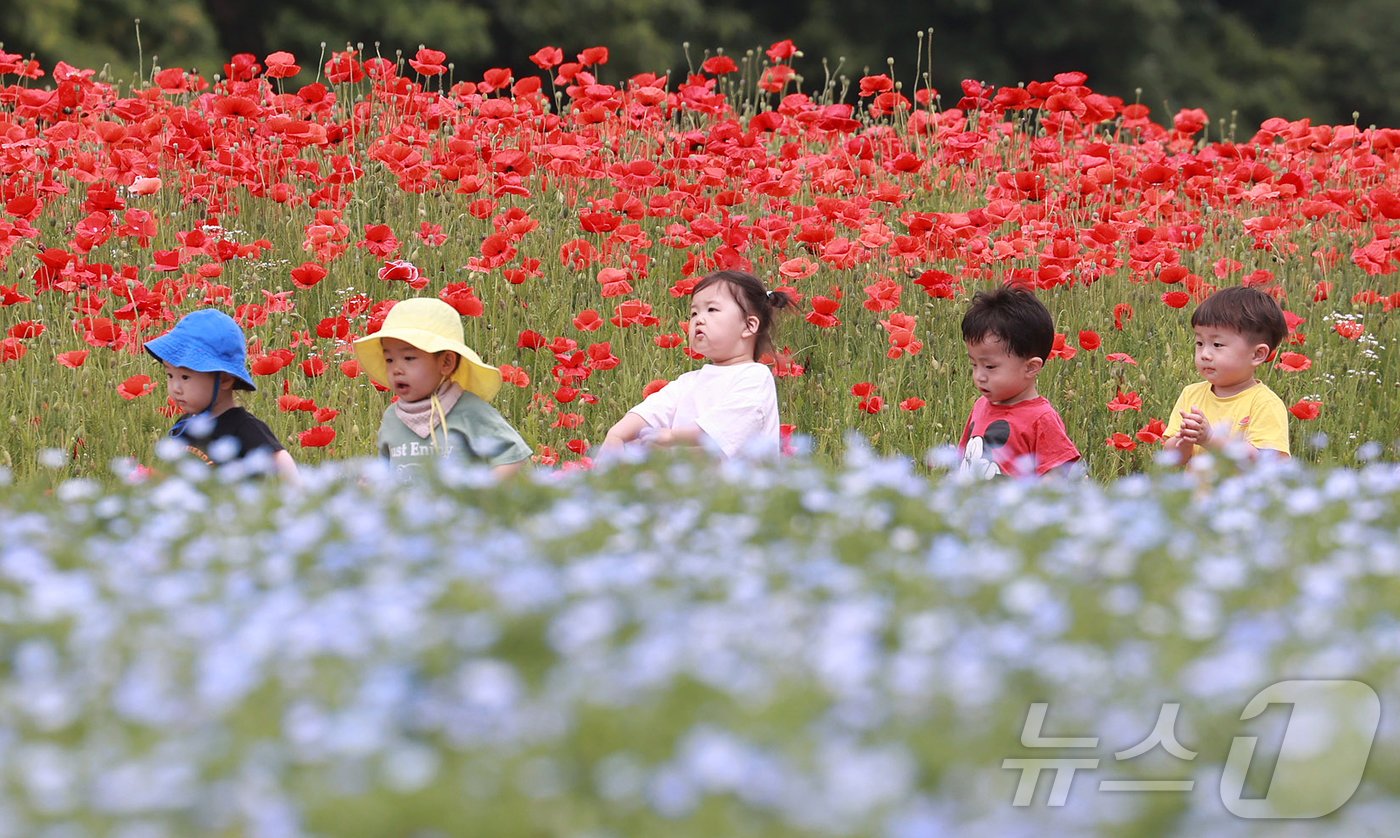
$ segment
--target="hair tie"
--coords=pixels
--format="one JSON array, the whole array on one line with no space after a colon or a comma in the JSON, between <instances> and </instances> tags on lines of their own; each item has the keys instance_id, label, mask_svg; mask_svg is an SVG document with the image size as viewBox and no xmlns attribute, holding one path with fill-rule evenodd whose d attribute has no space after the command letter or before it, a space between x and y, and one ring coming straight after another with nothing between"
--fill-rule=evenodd
<instances>
[{"instance_id":1,"label":"hair tie","mask_svg":"<svg viewBox=\"0 0 1400 838\"><path fill-rule=\"evenodd\" d=\"M776 305L776 292L769 290L765 295L767 300L770 305Z\"/></svg>"}]
</instances>

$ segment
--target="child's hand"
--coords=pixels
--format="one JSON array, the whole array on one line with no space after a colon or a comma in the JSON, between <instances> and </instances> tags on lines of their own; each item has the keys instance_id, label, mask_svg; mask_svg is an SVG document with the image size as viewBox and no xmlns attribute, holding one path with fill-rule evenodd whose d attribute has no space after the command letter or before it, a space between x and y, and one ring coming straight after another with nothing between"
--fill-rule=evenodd
<instances>
[{"instance_id":1,"label":"child's hand","mask_svg":"<svg viewBox=\"0 0 1400 838\"><path fill-rule=\"evenodd\" d=\"M1179 435L1183 441L1203 447L1207 447L1212 435L1212 430L1210 424L1198 407L1193 406L1189 412L1181 411L1182 423Z\"/></svg>"},{"instance_id":2,"label":"child's hand","mask_svg":"<svg viewBox=\"0 0 1400 838\"><path fill-rule=\"evenodd\" d=\"M638 439L646 445L650 447L662 448L672 446L675 442L673 431L669 428L652 429L648 428L638 435Z\"/></svg>"}]
</instances>

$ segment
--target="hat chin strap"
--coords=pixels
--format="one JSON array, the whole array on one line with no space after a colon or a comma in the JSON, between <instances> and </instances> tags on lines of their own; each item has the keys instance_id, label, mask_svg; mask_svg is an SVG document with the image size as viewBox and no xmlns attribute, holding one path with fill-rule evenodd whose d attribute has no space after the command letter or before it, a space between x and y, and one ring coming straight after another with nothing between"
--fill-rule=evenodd
<instances>
[{"instance_id":1,"label":"hat chin strap","mask_svg":"<svg viewBox=\"0 0 1400 838\"><path fill-rule=\"evenodd\" d=\"M430 395L430 415L440 421L435 423L430 417L429 428L430 439L435 453L445 449L448 441L447 428L447 415L438 395L445 385L451 382L451 376L445 376L434 389ZM435 429L440 422L443 433L443 449L439 449Z\"/></svg>"},{"instance_id":2,"label":"hat chin strap","mask_svg":"<svg viewBox=\"0 0 1400 838\"><path fill-rule=\"evenodd\" d=\"M187 414L181 417L170 430L169 435L173 437L179 437L185 434L187 425L194 417L211 413L217 402L220 390L222 373L216 371L209 402L205 409L196 414Z\"/></svg>"}]
</instances>

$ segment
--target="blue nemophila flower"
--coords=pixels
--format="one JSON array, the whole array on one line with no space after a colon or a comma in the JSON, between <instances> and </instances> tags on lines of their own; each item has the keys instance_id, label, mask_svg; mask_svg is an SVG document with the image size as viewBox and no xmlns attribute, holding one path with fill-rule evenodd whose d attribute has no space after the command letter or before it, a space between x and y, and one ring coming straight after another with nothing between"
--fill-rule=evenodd
<instances>
[{"instance_id":1,"label":"blue nemophila flower","mask_svg":"<svg viewBox=\"0 0 1400 838\"><path fill-rule=\"evenodd\" d=\"M551 824L627 822L634 831L710 835L713 822L761 824L761 835L1025 834L1154 829L1166 806L1203 831L1228 833L1236 823L1219 805L1218 771L1249 697L1280 677L1355 678L1394 693L1400 638L1392 613L1400 574L1400 469L1380 463L1333 473L1290 465L1214 478L1176 472L1099 482L965 484L859 451L838 471L804 461L727 467L678 457L496 487L476 475L448 473L397 486L369 462L307 470L302 491L174 473L136 485L61 484L50 498L17 489L0 500L0 666L0 835L43 834L81 821L106 834L335 834L347 811L407 829L455 834L488 817L508 835L549 831ZM1000 761L1018 755L1030 703L1050 703L1045 735L1096 735L1121 750L1147 736L1163 702L1182 703L1177 734L1201 756L1181 769L1215 800L1214 808L1188 796L1171 803L1095 792L1115 760L1075 790L1064 810L1010 808L1016 777ZM1395 724L1383 723L1364 790L1334 817L1342 830L1372 827L1399 790ZM1325 741L1325 725L1309 722L1310 741ZM454 804L405 808L405 801L436 799Z\"/></svg>"}]
</instances>

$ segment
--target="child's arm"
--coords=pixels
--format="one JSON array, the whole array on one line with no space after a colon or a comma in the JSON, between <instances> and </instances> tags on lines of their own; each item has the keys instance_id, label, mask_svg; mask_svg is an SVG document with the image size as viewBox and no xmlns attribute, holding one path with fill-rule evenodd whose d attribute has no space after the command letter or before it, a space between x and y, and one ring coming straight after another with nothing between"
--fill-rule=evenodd
<instances>
[{"instance_id":1,"label":"child's arm","mask_svg":"<svg viewBox=\"0 0 1400 838\"><path fill-rule=\"evenodd\" d=\"M648 427L646 421L638 414L630 412L610 428L601 447L602 451L619 451L626 443L637 439L641 432Z\"/></svg>"},{"instance_id":2,"label":"child's arm","mask_svg":"<svg viewBox=\"0 0 1400 838\"><path fill-rule=\"evenodd\" d=\"M1188 386L1179 395L1170 413L1164 435L1163 450L1176 455L1171 464L1184 467L1194 455L1194 442L1183 439L1186 419L1196 416L1203 423L1204 417L1196 406L1190 404L1187 397L1192 388Z\"/></svg>"},{"instance_id":3,"label":"child's arm","mask_svg":"<svg viewBox=\"0 0 1400 838\"><path fill-rule=\"evenodd\" d=\"M277 451L273 458L274 467L282 481L295 486L300 485L299 471L293 458L287 450L282 449Z\"/></svg>"},{"instance_id":4,"label":"child's arm","mask_svg":"<svg viewBox=\"0 0 1400 838\"><path fill-rule=\"evenodd\" d=\"M1194 444L1185 442L1180 435L1166 438L1163 444L1163 450L1175 454L1174 464L1184 466L1191 458L1194 452Z\"/></svg>"},{"instance_id":5,"label":"child's arm","mask_svg":"<svg viewBox=\"0 0 1400 838\"><path fill-rule=\"evenodd\" d=\"M491 470L492 475L498 480L502 480L510 477L519 472L524 466L527 460L521 460L516 462L492 467Z\"/></svg>"},{"instance_id":6,"label":"child's arm","mask_svg":"<svg viewBox=\"0 0 1400 838\"><path fill-rule=\"evenodd\" d=\"M671 428L658 429L653 433L644 435L644 441L649 445L658 447L699 446L705 434L700 427L691 425Z\"/></svg>"}]
</instances>

